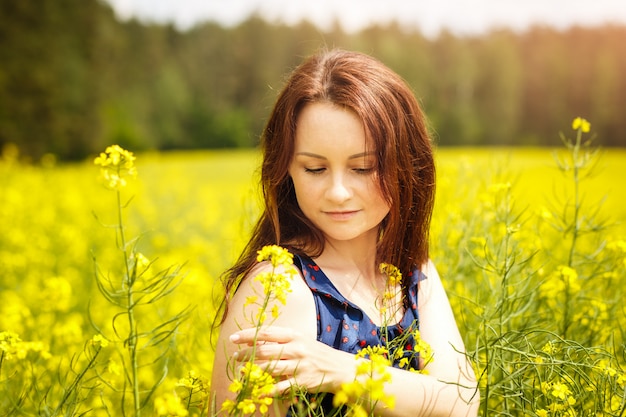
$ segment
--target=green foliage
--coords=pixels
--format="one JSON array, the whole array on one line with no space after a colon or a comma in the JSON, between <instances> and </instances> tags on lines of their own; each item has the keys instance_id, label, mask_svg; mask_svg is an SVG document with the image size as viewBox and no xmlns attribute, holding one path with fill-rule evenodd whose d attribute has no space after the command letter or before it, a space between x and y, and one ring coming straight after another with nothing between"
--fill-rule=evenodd
<instances>
[{"instance_id":1,"label":"green foliage","mask_svg":"<svg viewBox=\"0 0 626 417\"><path fill-rule=\"evenodd\" d=\"M142 349L137 356L139 399L144 402L143 415L211 415L205 403L212 360L211 321L215 316L213 286L222 271L232 263L245 241L257 212L253 174L258 162L258 153L246 150L155 154L142 152L137 161L138 178L124 191L124 229L128 236L142 236L123 245L119 233L116 195L97 185L93 163L37 166L18 163L16 149L7 147L0 158L0 369L0 415L121 415L123 392L128 415L133 415L132 336L128 322L128 289L113 290L125 279L136 282L133 292L179 281L158 273L185 260L187 275L174 292L151 304L136 307L135 316ZM577 152L584 162L587 154L602 158L579 171L579 200L574 198L573 170L560 170L549 150L508 149L438 149L436 154L439 173L437 209L434 213L432 255L446 286L471 358L481 379L484 415L542 415L539 410L568 404L591 415L624 415L624 272L626 256L625 224L612 227L603 217L622 222L626 217L624 194L621 174L625 150L612 149L596 154L584 135ZM196 307L178 327L159 327L190 305ZM146 265L138 252L151 255L150 271L139 277L133 267L129 274L123 265ZM573 167L573 148L556 150L561 167ZM169 341L150 347L149 330L159 328ZM101 266L100 284L111 290L101 293L93 272L93 253ZM90 214L94 210L102 223L113 225L105 229ZM569 262L575 229L577 234L571 266ZM576 221L573 209L577 200L581 208ZM607 193L599 214L597 201ZM115 314L117 335L110 325ZM564 410L548 415L566 415Z\"/></svg>"},{"instance_id":2,"label":"green foliage","mask_svg":"<svg viewBox=\"0 0 626 417\"><path fill-rule=\"evenodd\" d=\"M615 324L624 320L622 283L624 255L623 230L611 225L594 196L589 183L593 180L599 153L588 136L589 124L577 118L574 123L575 139L562 135L565 148L556 152L555 173L563 172L563 178L543 176L542 181L562 179L554 184L543 184L544 192L553 187L549 197L539 194L540 187L533 186L530 199L520 201L510 169L502 167L494 174L481 174L482 178L490 178L489 183L478 187L478 195L470 196L477 204L448 212L465 220L461 227L454 227L455 235L439 234L436 257L448 270L446 286L451 290L453 307L459 314L462 332L466 337L468 353L475 364L481 390L481 415L540 416L624 415L626 411L624 360L625 347L623 335ZM596 192L602 192L602 184L595 181ZM452 222L453 217L438 219L445 224ZM450 202L440 200L444 210Z\"/></svg>"},{"instance_id":3,"label":"green foliage","mask_svg":"<svg viewBox=\"0 0 626 417\"><path fill-rule=\"evenodd\" d=\"M284 75L306 55L323 46L360 50L378 57L406 79L422 101L440 145L558 145L552 128L572 114L582 114L591 119L605 146L624 146L620 109L626 108L626 85L621 76L626 70L622 45L626 27L572 28L563 32L537 26L524 33L501 30L477 37L460 38L445 32L433 40L398 25L374 26L350 35L337 26L325 32L306 22L293 26L270 24L255 15L232 29L208 22L182 33L171 26L118 21L107 4L97 0L24 1L0 3L0 148L9 142L17 145L25 158L37 160L49 152L61 159L81 159L112 142L138 150L248 147L255 146Z\"/></svg>"}]
</instances>

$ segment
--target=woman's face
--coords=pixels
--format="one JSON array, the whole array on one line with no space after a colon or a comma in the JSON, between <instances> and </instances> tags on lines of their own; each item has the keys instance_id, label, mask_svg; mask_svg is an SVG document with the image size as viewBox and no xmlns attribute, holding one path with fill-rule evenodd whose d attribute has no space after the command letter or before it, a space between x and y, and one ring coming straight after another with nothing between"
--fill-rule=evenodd
<instances>
[{"instance_id":1,"label":"woman's face","mask_svg":"<svg viewBox=\"0 0 626 417\"><path fill-rule=\"evenodd\" d=\"M304 214L324 235L327 241L349 241L368 237L376 240L378 236L378 226L389 212L389 205L381 194L376 168L376 155L372 145L367 141L363 124L356 114L351 111L328 103L309 103L301 112L297 121L294 155L290 164L289 173L293 181L299 206Z\"/></svg>"}]
</instances>

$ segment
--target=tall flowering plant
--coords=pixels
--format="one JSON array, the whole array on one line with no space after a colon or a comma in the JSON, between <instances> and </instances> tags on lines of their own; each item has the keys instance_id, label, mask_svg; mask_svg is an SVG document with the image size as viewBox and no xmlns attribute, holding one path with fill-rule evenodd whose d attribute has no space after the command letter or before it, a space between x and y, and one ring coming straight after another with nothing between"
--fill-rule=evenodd
<instances>
[{"instance_id":1,"label":"tall flowering plant","mask_svg":"<svg viewBox=\"0 0 626 417\"><path fill-rule=\"evenodd\" d=\"M250 324L256 329L252 345L253 349L250 359L236 372L234 362L230 370L232 377L232 382L229 387L230 391L236 394L235 400L226 400L222 405L222 411L234 416L243 416L252 415L258 412L265 415L274 401L273 394L275 380L267 370L262 368L254 362L255 352L259 330L279 316L279 305L285 305L287 295L291 290L291 281L296 272L293 266L293 255L285 249L276 245L263 247L258 253L257 262L268 262L271 266L271 271L260 273L253 278L260 283L263 289L262 293L249 296L245 302L244 309L250 311L248 315Z\"/></svg>"},{"instance_id":2,"label":"tall flowering plant","mask_svg":"<svg viewBox=\"0 0 626 417\"><path fill-rule=\"evenodd\" d=\"M121 343L125 350L126 355L121 355L126 376L120 399L121 408L125 413L128 408L135 417L140 416L147 405L149 400L165 376L167 367L166 362L167 343L187 316L189 308L184 309L178 313L155 324L149 317L160 316L149 312L150 307L156 308L159 302L172 293L181 282L180 267L171 267L158 271L154 271L154 263L138 250L139 238L128 238L124 217L124 210L129 205L122 200L122 191L137 175L135 164L136 158L133 153L116 145L111 145L95 159L94 164L100 167L100 176L105 187L115 192L117 220L115 226L117 248L123 264L121 276L104 272L95 264L97 285L104 298L120 311L111 320L111 339ZM153 385L146 386L139 373L146 368L156 368L161 375ZM157 411L163 408L163 401L157 401ZM129 393L131 400L127 399Z\"/></svg>"}]
</instances>

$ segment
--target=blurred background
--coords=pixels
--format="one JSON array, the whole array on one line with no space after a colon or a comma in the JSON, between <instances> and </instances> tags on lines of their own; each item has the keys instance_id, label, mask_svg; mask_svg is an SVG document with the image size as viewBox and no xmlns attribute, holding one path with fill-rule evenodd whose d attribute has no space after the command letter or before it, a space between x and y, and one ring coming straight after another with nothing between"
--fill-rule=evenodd
<instances>
[{"instance_id":1,"label":"blurred background","mask_svg":"<svg viewBox=\"0 0 626 417\"><path fill-rule=\"evenodd\" d=\"M435 2L328 0L318 2L234 0L0 0L0 148L16 145L23 159L35 162L51 155L60 160L80 160L116 143L133 151L254 147L286 74L305 56L322 47L339 47L363 51L380 59L403 76L413 88L430 119L439 146L560 146L558 131L570 129L569 124L576 115L590 120L600 146L625 147L624 119L626 103L626 9L622 0L564 1L451 0Z\"/></svg>"}]
</instances>

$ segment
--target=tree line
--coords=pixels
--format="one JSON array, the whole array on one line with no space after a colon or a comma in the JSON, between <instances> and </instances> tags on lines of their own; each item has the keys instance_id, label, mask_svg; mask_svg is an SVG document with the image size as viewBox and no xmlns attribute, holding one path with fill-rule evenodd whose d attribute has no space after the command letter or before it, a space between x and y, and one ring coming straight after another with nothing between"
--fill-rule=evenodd
<instances>
[{"instance_id":1,"label":"tree line","mask_svg":"<svg viewBox=\"0 0 626 417\"><path fill-rule=\"evenodd\" d=\"M415 92L427 113L438 145L560 145L559 131L567 132L569 122L578 115L589 119L603 146L626 146L622 117L626 103L626 26L576 27L561 31L539 26L520 33L504 29L477 36L459 37L445 31L434 39L395 24L372 26L355 33L345 33L338 24L326 32L307 22L292 26L268 22L254 15L233 28L207 21L183 32L170 25L118 20L109 5L97 0L22 0L0 2L0 147L8 143L16 144L23 155L35 161L48 152L62 159L81 159L114 142L135 151L150 149L189 149L255 146L285 75L305 56L322 47L338 47L366 52L382 60L406 79Z\"/></svg>"}]
</instances>

